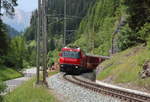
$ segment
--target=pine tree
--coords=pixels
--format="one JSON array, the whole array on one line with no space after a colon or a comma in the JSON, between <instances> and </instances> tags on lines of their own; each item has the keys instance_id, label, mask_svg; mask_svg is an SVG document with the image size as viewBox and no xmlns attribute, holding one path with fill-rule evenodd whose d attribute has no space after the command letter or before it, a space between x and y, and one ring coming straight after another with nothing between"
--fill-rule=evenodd
<instances>
[{"instance_id":1,"label":"pine tree","mask_svg":"<svg viewBox=\"0 0 150 102\"><path fill-rule=\"evenodd\" d=\"M8 50L9 43L9 39L7 35L6 27L5 26L2 22L2 20L0 20L0 56L6 55Z\"/></svg>"}]
</instances>

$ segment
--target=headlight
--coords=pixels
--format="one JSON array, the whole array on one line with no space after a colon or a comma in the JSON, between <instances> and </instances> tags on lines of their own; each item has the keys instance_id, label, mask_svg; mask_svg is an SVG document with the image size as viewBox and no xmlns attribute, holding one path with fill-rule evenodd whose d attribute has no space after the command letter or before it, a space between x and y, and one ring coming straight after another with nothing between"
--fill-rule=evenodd
<instances>
[{"instance_id":1,"label":"headlight","mask_svg":"<svg viewBox=\"0 0 150 102\"><path fill-rule=\"evenodd\" d=\"M75 66L75 68L80 68L77 66Z\"/></svg>"}]
</instances>

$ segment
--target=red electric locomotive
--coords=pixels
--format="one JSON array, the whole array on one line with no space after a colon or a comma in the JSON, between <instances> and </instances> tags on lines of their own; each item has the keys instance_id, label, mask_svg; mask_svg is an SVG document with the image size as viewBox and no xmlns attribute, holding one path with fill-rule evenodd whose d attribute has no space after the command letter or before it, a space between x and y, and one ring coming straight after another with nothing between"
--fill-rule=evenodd
<instances>
[{"instance_id":1,"label":"red electric locomotive","mask_svg":"<svg viewBox=\"0 0 150 102\"><path fill-rule=\"evenodd\" d=\"M96 68L99 64L100 63L106 59L99 57L101 56L95 56L87 55L79 48L71 48L65 47L63 48L62 49L60 55L59 53L60 58L59 59L60 67L60 71L68 73L79 73L87 71L92 71L93 69L97 69Z\"/></svg>"}]
</instances>

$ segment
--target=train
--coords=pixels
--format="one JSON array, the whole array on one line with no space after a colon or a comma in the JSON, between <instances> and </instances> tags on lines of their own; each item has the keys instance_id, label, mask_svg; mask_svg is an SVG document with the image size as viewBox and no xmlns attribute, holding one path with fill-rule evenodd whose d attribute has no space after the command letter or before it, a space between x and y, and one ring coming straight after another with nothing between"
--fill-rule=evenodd
<instances>
[{"instance_id":1,"label":"train","mask_svg":"<svg viewBox=\"0 0 150 102\"><path fill-rule=\"evenodd\" d=\"M85 54L84 51L77 47L78 48L63 47L65 48L62 48L60 53L59 54L59 58L60 70L61 72L65 72L69 74L79 74L85 72L93 71L100 63L109 58L101 56L89 55L91 54Z\"/></svg>"}]
</instances>

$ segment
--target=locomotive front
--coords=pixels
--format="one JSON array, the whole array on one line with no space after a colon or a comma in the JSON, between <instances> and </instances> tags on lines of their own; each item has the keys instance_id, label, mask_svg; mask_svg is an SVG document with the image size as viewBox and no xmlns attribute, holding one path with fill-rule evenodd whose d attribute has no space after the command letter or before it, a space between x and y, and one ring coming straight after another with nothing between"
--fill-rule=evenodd
<instances>
[{"instance_id":1,"label":"locomotive front","mask_svg":"<svg viewBox=\"0 0 150 102\"><path fill-rule=\"evenodd\" d=\"M69 73L77 72L81 70L81 65L82 67L81 63L82 61L82 57L80 48L69 48L65 47L63 48L62 49L60 55L59 53L60 58L59 59L60 67L60 71L64 72Z\"/></svg>"}]
</instances>

